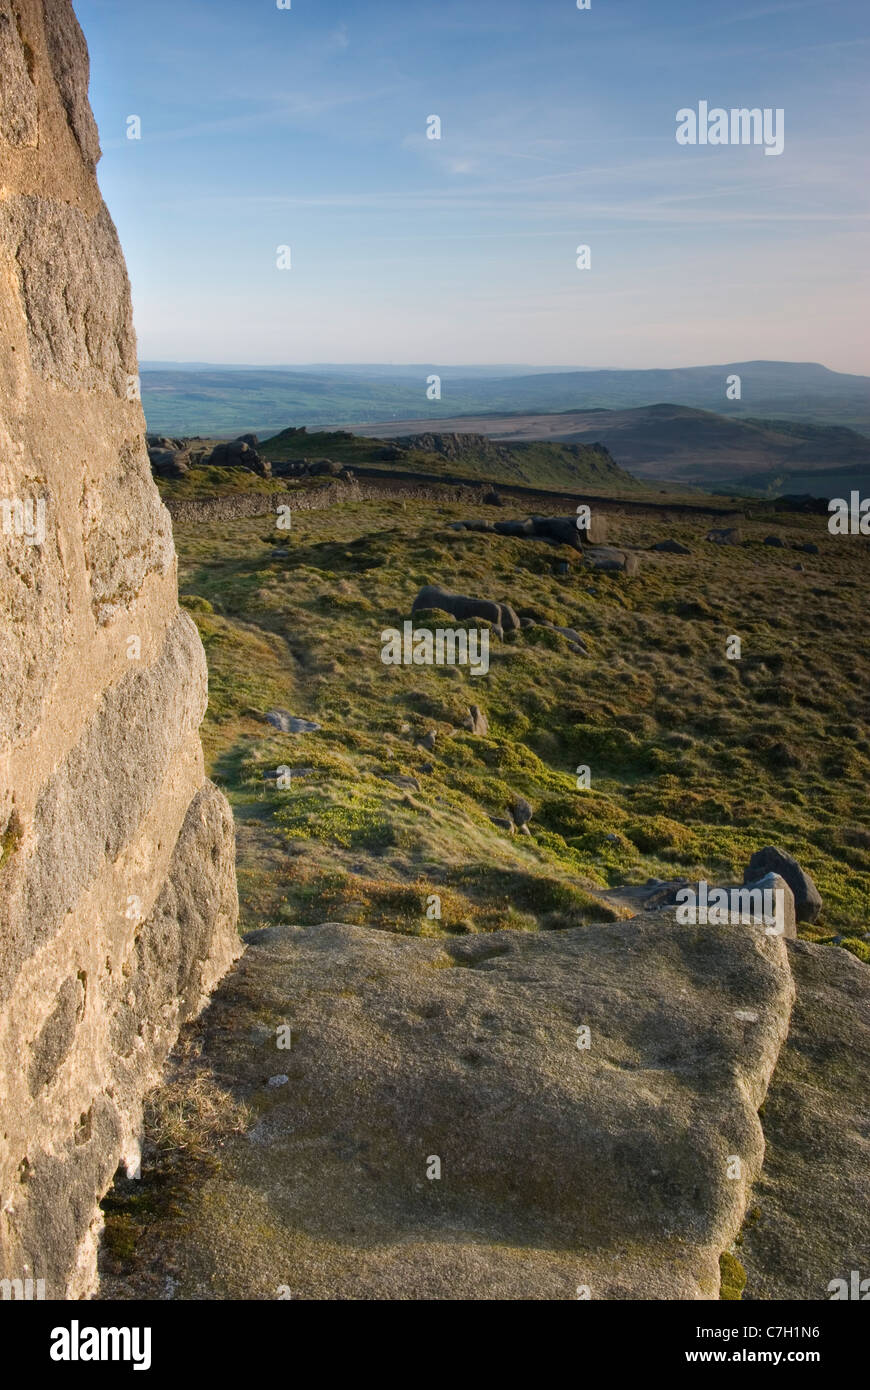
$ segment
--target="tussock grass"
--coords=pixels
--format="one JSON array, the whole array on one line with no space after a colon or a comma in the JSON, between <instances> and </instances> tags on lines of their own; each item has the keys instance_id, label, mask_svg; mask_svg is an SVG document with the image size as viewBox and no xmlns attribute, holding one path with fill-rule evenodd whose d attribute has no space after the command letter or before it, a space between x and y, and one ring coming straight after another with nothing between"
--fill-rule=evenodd
<instances>
[{"instance_id":1,"label":"tussock grass","mask_svg":"<svg viewBox=\"0 0 870 1390\"><path fill-rule=\"evenodd\" d=\"M806 934L820 940L839 934L860 945L869 928L870 846L868 688L866 542L827 535L824 518L753 511L737 548L705 543L706 521L655 512L610 515L614 542L644 550L640 572L631 579L589 571L573 553L514 538L449 530L454 518L493 518L492 508L410 501L345 503L329 511L294 513L292 532L271 532L264 517L209 526L175 525L182 594L206 642L212 691L203 735L210 769L229 794L237 817L243 929L274 921L351 920L408 932L485 931L512 924L548 929L613 913L595 894L614 884L681 875L722 881L740 876L752 852L766 843L782 844L814 875L825 900L824 918ZM577 629L590 649L588 658L574 653L560 636L538 627L492 642L489 675L472 678L466 669L383 666L380 631L401 626L422 583L511 602L522 615ZM262 720L273 705L320 723L317 733L282 736ZM530 838L494 825L519 794L535 806ZM473 738L461 725L472 702L485 709L489 736ZM284 792L263 776L281 765L304 771ZM690 556L653 553L651 543L671 536L691 546ZM442 917L432 922L420 910L425 887L442 896ZM726 660L726 638L741 637L743 660ZM416 777L420 790L403 790L386 779L395 774ZM577 790L576 769L590 766L592 789ZM762 545L772 529L785 538L785 550ZM792 548L810 539L821 547L817 556ZM434 729L434 751L418 745ZM505 505L498 517L524 515Z\"/></svg>"}]
</instances>

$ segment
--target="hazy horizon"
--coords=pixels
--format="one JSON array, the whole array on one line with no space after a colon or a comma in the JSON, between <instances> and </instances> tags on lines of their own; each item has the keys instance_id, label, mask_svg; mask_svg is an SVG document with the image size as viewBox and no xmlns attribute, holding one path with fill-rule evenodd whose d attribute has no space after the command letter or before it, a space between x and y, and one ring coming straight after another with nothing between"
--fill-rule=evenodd
<instances>
[{"instance_id":1,"label":"hazy horizon","mask_svg":"<svg viewBox=\"0 0 870 1390\"><path fill-rule=\"evenodd\" d=\"M358 361L252 362L167 358L140 358L140 366L145 370L169 367L238 370L271 370L302 371L379 368L400 370L440 368L456 371L484 371L519 373L526 371L532 374L633 371L713 370L748 364L750 359L732 362L670 363L627 368L611 363L592 366L576 364L550 363L546 364L495 362L400 361L388 362L378 360ZM754 359L756 364L799 366L813 366L839 374L864 376L870 373L842 373L823 362L806 359L763 359Z\"/></svg>"}]
</instances>

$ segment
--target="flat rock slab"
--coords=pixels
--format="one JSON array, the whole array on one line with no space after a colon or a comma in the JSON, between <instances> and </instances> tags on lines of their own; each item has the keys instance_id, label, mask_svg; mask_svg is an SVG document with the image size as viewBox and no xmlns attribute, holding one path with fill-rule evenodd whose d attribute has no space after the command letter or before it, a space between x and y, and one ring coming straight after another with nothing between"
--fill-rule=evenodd
<instances>
[{"instance_id":1,"label":"flat rock slab","mask_svg":"<svg viewBox=\"0 0 870 1390\"><path fill-rule=\"evenodd\" d=\"M420 940L352 926L275 927L256 934L199 1025L200 1069L254 1111L247 1133L223 1136L217 1165L204 1182L189 1182L173 1213L149 1229L137 1252L152 1288L132 1276L105 1288L107 1297L277 1298L279 1285L301 1299L576 1299L584 1286L593 1299L716 1299L719 1256L741 1228L749 1186L760 1170L764 1147L758 1113L786 1031L794 991L784 942L752 927L681 928L669 911L616 923L549 933L504 933ZM279 1026L291 1025L292 1047L277 1049Z\"/></svg>"},{"instance_id":2,"label":"flat rock slab","mask_svg":"<svg viewBox=\"0 0 870 1390\"><path fill-rule=\"evenodd\" d=\"M867 1100L870 1071L870 968L842 948L797 942L787 946L797 991L789 1035L764 1105L763 1123L768 1150L763 1171L749 1204L761 1214L749 1222L738 1252L748 1276L744 1299L831 1299L830 1282L838 1278L850 1283L851 1270L859 1271L861 1280L870 1278L870 1105Z\"/></svg>"}]
</instances>

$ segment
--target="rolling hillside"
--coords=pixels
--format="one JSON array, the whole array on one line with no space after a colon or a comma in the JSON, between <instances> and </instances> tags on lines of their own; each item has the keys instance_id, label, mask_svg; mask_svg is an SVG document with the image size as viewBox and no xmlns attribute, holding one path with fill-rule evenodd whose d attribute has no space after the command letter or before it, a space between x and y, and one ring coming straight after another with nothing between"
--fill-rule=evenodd
<instances>
[{"instance_id":1,"label":"rolling hillside","mask_svg":"<svg viewBox=\"0 0 870 1390\"><path fill-rule=\"evenodd\" d=\"M274 463L326 457L349 466L382 468L390 472L402 470L501 483L517 483L548 487L586 487L600 491L630 491L639 488L635 479L615 463L604 446L591 439L578 442L540 440L503 443L472 432L428 433L395 439L393 443L377 438L364 438L344 432L312 432L291 428L263 441L259 447L263 455Z\"/></svg>"},{"instance_id":2,"label":"rolling hillside","mask_svg":"<svg viewBox=\"0 0 870 1390\"><path fill-rule=\"evenodd\" d=\"M177 364L141 365L142 400L150 430L167 434L238 434L251 429L263 435L293 424L331 428L366 422L422 419L430 429L437 420L442 430L454 416L484 413L542 413L596 409L623 410L665 402L716 412L730 419L761 418L844 426L870 434L870 378L833 372L818 364L758 361L679 369L526 371L524 375L511 367L472 368L421 364L417 366L225 367ZM741 400L726 400L726 379L735 374L741 377ZM433 372L441 378L441 400L427 400L427 380Z\"/></svg>"},{"instance_id":3,"label":"rolling hillside","mask_svg":"<svg viewBox=\"0 0 870 1390\"><path fill-rule=\"evenodd\" d=\"M474 436L487 433L494 441L516 448L556 444L577 446L586 441L600 441L620 466L641 480L674 482L686 486L766 492L797 491L839 492L845 486L858 486L870 476L870 439L848 428L766 420L740 420L669 403L623 411L596 410L540 415L456 418L442 422L445 429ZM393 426L388 423L359 427L361 432L375 431L382 436L423 430L427 423L423 418Z\"/></svg>"}]
</instances>

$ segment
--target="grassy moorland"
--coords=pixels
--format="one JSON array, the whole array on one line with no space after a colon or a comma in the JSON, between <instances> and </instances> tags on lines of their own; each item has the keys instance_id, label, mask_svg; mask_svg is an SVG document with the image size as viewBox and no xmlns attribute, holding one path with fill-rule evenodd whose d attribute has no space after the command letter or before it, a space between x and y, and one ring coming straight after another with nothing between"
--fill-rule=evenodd
<instances>
[{"instance_id":1,"label":"grassy moorland","mask_svg":"<svg viewBox=\"0 0 870 1390\"><path fill-rule=\"evenodd\" d=\"M230 797L236 819L242 931L275 922L345 921L415 934L552 929L615 917L622 909L598 895L612 885L685 875L723 882L740 874L752 851L769 842L790 850L816 879L826 905L810 939L841 937L865 960L870 876L868 689L866 540L828 535L824 517L753 513L738 547L707 544L705 519L668 519L660 513L611 514L613 540L640 550L640 571L632 578L589 571L575 552L502 536L450 530L458 517L493 518L493 508L390 499L294 514L291 532L272 530L268 516L228 523L175 524L182 600L198 624L209 659L210 699L203 735L209 771ZM381 630L401 625L421 584L510 602L521 616L577 629L589 650L583 657L553 630L540 625L492 642L490 673L472 677L466 668L382 665ZM490 819L504 816L518 795L534 805L530 836L510 834ZM284 735L263 720L275 706L321 726L316 731ZM477 737L462 726L472 702L489 718L489 735ZM669 536L691 547L690 556L653 552L648 547ZM726 660L726 638L741 636L742 660ZM591 768L591 788L576 787L580 764ZM441 898L441 920L425 914L432 894ZM285 790L274 781L280 766L294 770ZM773 531L785 548L762 543ZM524 515L505 505L499 519ZM434 730L434 749L418 746ZM795 548L812 540L820 554Z\"/></svg>"},{"instance_id":2,"label":"grassy moorland","mask_svg":"<svg viewBox=\"0 0 870 1390\"><path fill-rule=\"evenodd\" d=\"M613 886L684 875L722 882L739 877L752 851L770 842L790 850L815 878L825 901L823 915L802 934L870 962L867 934L870 873L868 654L862 637L867 599L867 540L829 536L823 516L765 514L755 503L737 547L705 542L708 519L675 512L609 509L614 542L637 548L641 567L632 577L594 572L572 549L449 527L457 519L519 516L512 508L412 500L345 501L338 487L333 508L294 512L291 532L272 529L269 516L225 522L175 523L182 601L199 626L208 656L211 698L202 733L207 764L234 807L242 933L264 926L339 921L414 936L580 928L629 913ZM245 1258L264 1247L269 1268L296 1226L257 1191L234 1137L253 1133L274 1104L274 1017L250 983L240 1020L237 1001L213 1004L212 1037L186 1033L169 1080L147 1102L144 1178L119 1181L104 1201L103 1297L164 1298L215 1287L203 1221ZM466 668L383 665L380 632L401 625L421 584L432 581L459 592L505 600L539 624L492 643L489 673L472 677ZM841 1054L816 1038L806 1057L797 1044L790 1064L824 1108L834 1069L854 1084ZM739 1257L743 1235L720 1257L723 1299L740 1299L747 1276ZM257 1148L256 1173L283 1190L288 1149ZM534 807L529 836L498 826L520 795ZM249 1055L253 1036L261 1084L238 1086L237 1037ZM283 734L263 718L274 707L320 727ZM359 1177L353 1168L349 1244L358 1240ZM485 736L462 727L471 703L488 716ZM580 653L544 621L577 629L588 652ZM669 537L690 547L689 555L654 552L650 546ZM746 1234L773 1199L764 1191L747 1215ZM726 638L742 640L742 660L726 659ZM458 626L431 611L415 625ZM588 790L576 785L581 764L592 772Z\"/></svg>"}]
</instances>

